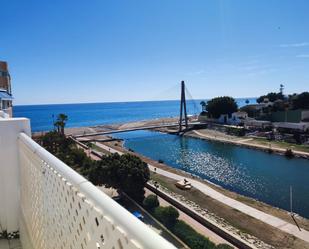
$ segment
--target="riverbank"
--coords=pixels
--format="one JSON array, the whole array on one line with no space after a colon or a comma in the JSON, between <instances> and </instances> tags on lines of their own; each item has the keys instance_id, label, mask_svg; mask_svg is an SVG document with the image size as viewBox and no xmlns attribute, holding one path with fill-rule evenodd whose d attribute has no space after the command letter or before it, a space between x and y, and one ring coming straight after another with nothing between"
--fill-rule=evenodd
<instances>
[{"instance_id":1,"label":"riverbank","mask_svg":"<svg viewBox=\"0 0 309 249\"><path fill-rule=\"evenodd\" d=\"M240 146L252 149L261 150L267 153L275 153L284 156L287 149L291 149L295 157L301 157L299 158L309 159L309 145L301 145L293 144L285 142L277 141L270 141L265 138L260 137L244 136L242 137L230 135L218 130L210 129L197 129L193 130L189 130L182 135L196 138L224 143L232 144L238 146ZM154 130L165 133L175 134L177 131L177 129L165 128L159 128Z\"/></svg>"},{"instance_id":2,"label":"riverbank","mask_svg":"<svg viewBox=\"0 0 309 249\"><path fill-rule=\"evenodd\" d=\"M155 176L152 175L153 179L157 181L161 184L170 189L170 191L175 192L183 196L190 201L192 201L197 204L213 213L218 217L221 217L217 220L223 220L235 227L240 231L250 234L277 248L309 248L309 244L300 239L293 236L261 221L241 212L236 209L214 199L202 192L194 188L189 191L182 191L175 187L176 180L163 176L160 174L155 174ZM285 221L285 224L295 224L293 220L288 212L244 196L235 193L193 176L183 171L179 170L173 168L128 150L122 146L124 144L108 142L110 143L104 143L103 149L111 148L112 152L119 151L123 153L131 153L137 155L149 164L159 169L176 174L176 175L187 178L190 181L198 181L227 196L254 208L270 215L275 216ZM309 222L307 219L300 217L296 217L297 221L301 228L308 230L309 226Z\"/></svg>"},{"instance_id":3,"label":"riverbank","mask_svg":"<svg viewBox=\"0 0 309 249\"><path fill-rule=\"evenodd\" d=\"M225 143L232 141L236 142L241 143L247 143L250 138L244 138L236 137L225 134L224 133L212 130L208 130L207 133L208 136L206 140L224 139L224 141L219 141L221 142L228 141ZM121 129L133 126L133 124L126 124L122 125L112 125L107 127L105 126L100 126L99 129L100 130L102 131L110 129L115 129L119 128ZM252 205L250 203L255 202L255 200L250 198L245 198L236 196L236 197L231 195L232 197L237 199L246 200L246 204ZM105 144L111 146L111 147L116 145L116 148L119 149L119 146L123 146L121 142L110 142ZM99 130L97 126L92 128L87 128L86 132L84 129L84 132L89 133L94 132ZM138 126L144 126L148 124L149 124L149 121L143 121L143 122L134 123L134 127ZM192 136L196 133L194 132L199 132L199 134L201 130L197 131L192 131L187 133L188 136ZM275 215L280 217L284 217L287 215L275 214ZM106 153L108 153L108 148L105 148L105 151L101 151ZM107 138L111 136L106 136L102 137L103 136L97 138ZM158 120L153 120L155 121L150 121L150 122L161 122ZM268 208L263 208L262 211L268 210ZM289 213L288 216L287 220L291 221L290 220ZM229 190L227 193L228 197L230 192ZM195 136L195 138L199 138L201 137ZM217 188L219 186L213 185ZM209 138L215 138L213 139L207 139ZM219 187L221 191L221 189L223 188ZM238 139L236 140L234 141L234 139ZM246 145L242 145L240 146L244 146ZM71 132L70 129L69 132ZM149 159L144 159L147 160Z\"/></svg>"},{"instance_id":4,"label":"riverbank","mask_svg":"<svg viewBox=\"0 0 309 249\"><path fill-rule=\"evenodd\" d=\"M270 141L265 138L249 137L246 136L242 137L235 136L227 134L221 131L210 129L195 129L184 133L185 136L188 136L201 139L226 143L253 149L261 150L267 153L275 153L280 155L284 155L287 149L292 149L294 156L309 159L309 145L300 145L294 144L278 141ZM77 135L90 133L97 132L101 132L111 130L136 128L140 127L162 125L170 123L175 123L179 121L177 117L172 117L168 118L161 118L148 120L144 120L119 124L99 125L90 127L86 127L66 128L66 135ZM165 133L175 134L178 130L178 127L173 128L157 128L153 130L158 131ZM43 132L37 132L32 135L42 135Z\"/></svg>"},{"instance_id":5,"label":"riverbank","mask_svg":"<svg viewBox=\"0 0 309 249\"><path fill-rule=\"evenodd\" d=\"M301 146L275 141L269 141L265 138L245 137L239 137L227 135L223 132L215 131L207 129L202 129L200 130L194 130L187 133L184 135L197 138L227 143L233 144L239 146L243 146L249 148L262 150L268 153L276 153L284 156L287 149L291 149L296 157L300 157L302 158L309 159L309 146L303 146L303 150L295 149Z\"/></svg>"}]
</instances>

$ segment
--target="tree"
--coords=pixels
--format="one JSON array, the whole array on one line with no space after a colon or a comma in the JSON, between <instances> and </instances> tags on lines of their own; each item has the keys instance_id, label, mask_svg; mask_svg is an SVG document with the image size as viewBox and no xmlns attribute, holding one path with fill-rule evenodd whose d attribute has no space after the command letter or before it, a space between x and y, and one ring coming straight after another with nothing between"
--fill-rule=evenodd
<instances>
[{"instance_id":1,"label":"tree","mask_svg":"<svg viewBox=\"0 0 309 249\"><path fill-rule=\"evenodd\" d=\"M158 206L160 207L155 208L154 212L154 216L166 226L166 227L171 228L175 225L179 216L179 214L178 210L171 206L164 207Z\"/></svg>"},{"instance_id":2,"label":"tree","mask_svg":"<svg viewBox=\"0 0 309 249\"><path fill-rule=\"evenodd\" d=\"M89 173L89 178L94 184L99 185L104 185L107 187L112 187L126 193L137 201L142 202L144 198L144 187L150 176L149 170L146 163L139 158L133 155L129 154L120 155L116 153L110 155L104 156L101 161L98 162L96 166L91 169Z\"/></svg>"},{"instance_id":3,"label":"tree","mask_svg":"<svg viewBox=\"0 0 309 249\"><path fill-rule=\"evenodd\" d=\"M67 138L62 134L55 131L52 131L45 134L45 135L40 138L42 146L51 153L55 155L57 155L61 152L63 153L67 153L71 146L72 146L73 142L72 140Z\"/></svg>"},{"instance_id":4,"label":"tree","mask_svg":"<svg viewBox=\"0 0 309 249\"><path fill-rule=\"evenodd\" d=\"M57 118L56 123L55 121L54 126L58 127L57 128L58 133L60 133L64 135L64 128L68 119L68 116L64 114L63 115L62 113L58 115Z\"/></svg>"},{"instance_id":5,"label":"tree","mask_svg":"<svg viewBox=\"0 0 309 249\"><path fill-rule=\"evenodd\" d=\"M87 175L88 170L96 164L92 159L87 156L83 149L77 147L75 143L64 135L55 131L50 131L40 138L40 141L43 147L55 156L68 165L73 168L80 171L80 173Z\"/></svg>"},{"instance_id":6,"label":"tree","mask_svg":"<svg viewBox=\"0 0 309 249\"><path fill-rule=\"evenodd\" d=\"M157 206L158 208L159 204L158 197L155 195L152 194L148 196L144 199L143 204L146 209L150 211L153 211Z\"/></svg>"},{"instance_id":7,"label":"tree","mask_svg":"<svg viewBox=\"0 0 309 249\"><path fill-rule=\"evenodd\" d=\"M249 106L244 106L240 108L240 110L245 112L249 115L247 116L254 118L259 116L260 112L261 111L257 110L254 106L247 105Z\"/></svg>"},{"instance_id":8,"label":"tree","mask_svg":"<svg viewBox=\"0 0 309 249\"><path fill-rule=\"evenodd\" d=\"M276 100L273 104L273 105L271 109L272 112L282 111L286 111L285 110L287 107L286 102L285 102L281 100Z\"/></svg>"},{"instance_id":9,"label":"tree","mask_svg":"<svg viewBox=\"0 0 309 249\"><path fill-rule=\"evenodd\" d=\"M256 103L262 103L266 97L270 102L273 102L279 99L282 100L284 100L284 96L282 92L277 93L273 92L268 93L267 95L263 95L259 97L256 101L258 102Z\"/></svg>"},{"instance_id":10,"label":"tree","mask_svg":"<svg viewBox=\"0 0 309 249\"><path fill-rule=\"evenodd\" d=\"M207 102L206 109L209 113L211 117L215 118L219 118L221 114L226 114L231 115L232 113L237 111L238 109L237 103L235 102L234 98L226 96L222 97L218 97L214 98Z\"/></svg>"},{"instance_id":11,"label":"tree","mask_svg":"<svg viewBox=\"0 0 309 249\"><path fill-rule=\"evenodd\" d=\"M294 96L293 95L292 101L293 109L309 109L309 92L304 92L298 95Z\"/></svg>"},{"instance_id":12,"label":"tree","mask_svg":"<svg viewBox=\"0 0 309 249\"><path fill-rule=\"evenodd\" d=\"M248 100L250 99L246 99L245 103L248 105L250 101Z\"/></svg>"}]
</instances>

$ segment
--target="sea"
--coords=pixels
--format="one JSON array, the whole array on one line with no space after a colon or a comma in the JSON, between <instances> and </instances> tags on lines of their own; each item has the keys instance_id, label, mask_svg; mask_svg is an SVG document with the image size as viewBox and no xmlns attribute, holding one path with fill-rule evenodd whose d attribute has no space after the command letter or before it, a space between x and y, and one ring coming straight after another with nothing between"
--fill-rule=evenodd
<instances>
[{"instance_id":1,"label":"sea","mask_svg":"<svg viewBox=\"0 0 309 249\"><path fill-rule=\"evenodd\" d=\"M98 103L61 104L35 105L18 105L13 107L13 113L14 117L25 117L30 119L31 123L32 132L47 131L53 129L53 124L58 114L63 113L68 116L68 121L66 127L83 127L107 124L114 124L145 120L179 116L180 106L180 100L166 100L164 101L150 101L128 102ZM187 106L188 114L195 115L201 112L200 100L187 100ZM256 98L238 98L236 101L239 107L244 106L247 99L248 99L250 103L256 103Z\"/></svg>"}]
</instances>

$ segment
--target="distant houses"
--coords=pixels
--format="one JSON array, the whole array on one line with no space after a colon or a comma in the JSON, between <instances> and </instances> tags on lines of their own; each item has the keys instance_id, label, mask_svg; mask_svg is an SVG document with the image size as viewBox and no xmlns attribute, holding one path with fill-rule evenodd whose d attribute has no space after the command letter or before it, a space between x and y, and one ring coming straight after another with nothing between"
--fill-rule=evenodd
<instances>
[{"instance_id":1,"label":"distant houses","mask_svg":"<svg viewBox=\"0 0 309 249\"><path fill-rule=\"evenodd\" d=\"M232 115L224 114L220 114L222 115L218 118L218 122L223 124L238 125L244 124L245 120L248 118L248 114L245 112L242 111L238 111L231 114Z\"/></svg>"},{"instance_id":2,"label":"distant houses","mask_svg":"<svg viewBox=\"0 0 309 249\"><path fill-rule=\"evenodd\" d=\"M272 130L280 132L289 132L291 133L296 132L309 133L309 93L305 92L300 94L295 94L287 96L284 96L281 88L281 92L277 93L270 93L259 98L258 99L258 103L254 104L249 104L249 101L245 102L248 104L235 111L229 113L225 113L226 107L232 98L230 97L220 97L212 99L212 109L218 110L223 110L220 114L216 113L216 116L209 114L208 102L204 101L200 103L202 107L202 111L199 116L199 121L204 122L209 122L237 126L243 126L248 129L267 130ZM229 100L223 103L222 99ZM224 108L223 105L227 105Z\"/></svg>"}]
</instances>

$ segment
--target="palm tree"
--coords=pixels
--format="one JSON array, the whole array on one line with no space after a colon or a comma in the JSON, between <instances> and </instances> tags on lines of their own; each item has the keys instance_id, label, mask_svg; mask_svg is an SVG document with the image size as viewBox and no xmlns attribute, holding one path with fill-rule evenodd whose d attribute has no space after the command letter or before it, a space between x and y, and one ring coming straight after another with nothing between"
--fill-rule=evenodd
<instances>
[{"instance_id":1,"label":"palm tree","mask_svg":"<svg viewBox=\"0 0 309 249\"><path fill-rule=\"evenodd\" d=\"M68 119L68 116L64 114L62 114L62 113L58 115L57 118L56 122L54 124L57 128L58 133L62 134L63 136L64 134L64 128Z\"/></svg>"}]
</instances>

